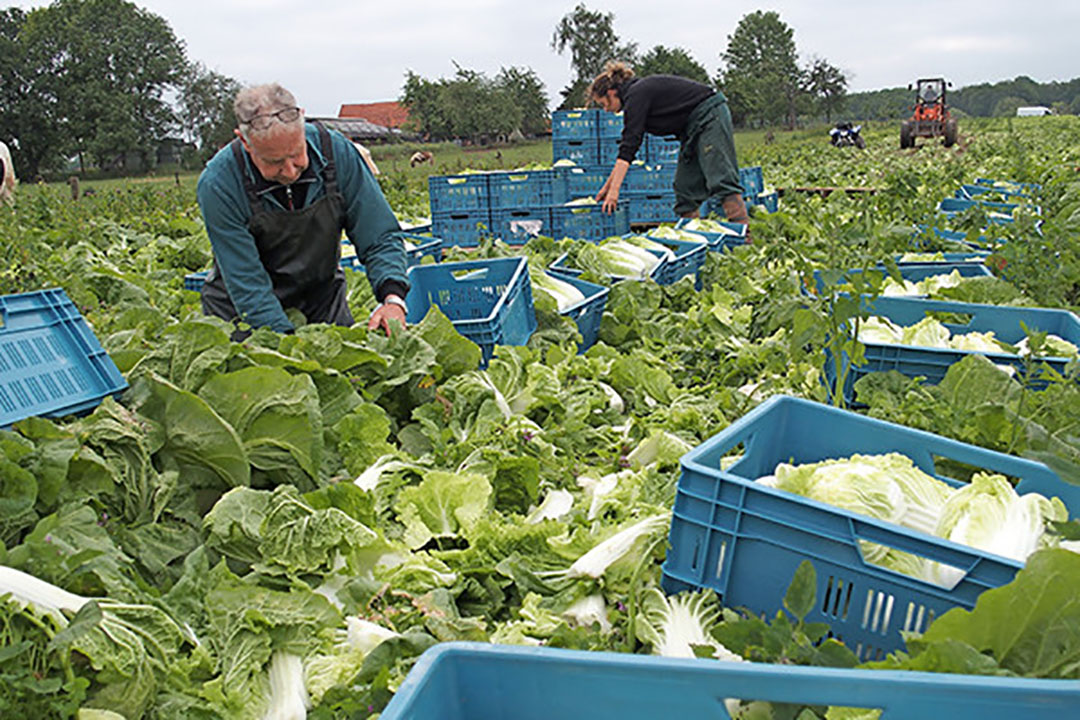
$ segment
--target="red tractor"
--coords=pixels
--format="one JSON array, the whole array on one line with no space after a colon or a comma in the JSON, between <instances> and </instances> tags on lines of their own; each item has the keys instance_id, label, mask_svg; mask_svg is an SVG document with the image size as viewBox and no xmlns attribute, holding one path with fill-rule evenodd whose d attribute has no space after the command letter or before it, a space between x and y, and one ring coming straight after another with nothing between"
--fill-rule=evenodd
<instances>
[{"instance_id":1,"label":"red tractor","mask_svg":"<svg viewBox=\"0 0 1080 720\"><path fill-rule=\"evenodd\" d=\"M916 95L912 118L902 123L900 133L900 147L903 149L915 147L915 138L921 137L928 138L943 137L944 147L950 147L956 143L958 138L958 130L957 119L951 116L946 101L946 88L952 86L942 78L919 79L915 86ZM908 90L914 89L909 85Z\"/></svg>"}]
</instances>

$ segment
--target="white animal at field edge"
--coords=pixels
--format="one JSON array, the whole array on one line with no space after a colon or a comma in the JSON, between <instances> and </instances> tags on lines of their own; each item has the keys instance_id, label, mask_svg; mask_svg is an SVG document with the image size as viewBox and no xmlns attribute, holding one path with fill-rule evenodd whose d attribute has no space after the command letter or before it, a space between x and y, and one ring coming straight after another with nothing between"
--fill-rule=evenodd
<instances>
[{"instance_id":1,"label":"white animal at field edge","mask_svg":"<svg viewBox=\"0 0 1080 720\"><path fill-rule=\"evenodd\" d=\"M10 205L14 203L14 192L16 183L16 179L9 149L6 144L0 141L0 161L3 165L3 177L0 183L0 200Z\"/></svg>"}]
</instances>

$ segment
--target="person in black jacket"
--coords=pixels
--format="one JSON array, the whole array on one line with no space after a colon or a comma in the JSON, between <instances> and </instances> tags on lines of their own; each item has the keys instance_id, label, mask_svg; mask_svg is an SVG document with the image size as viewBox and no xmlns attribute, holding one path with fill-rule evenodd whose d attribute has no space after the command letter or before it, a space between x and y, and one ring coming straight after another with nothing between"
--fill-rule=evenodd
<instances>
[{"instance_id":1,"label":"person in black jacket","mask_svg":"<svg viewBox=\"0 0 1080 720\"><path fill-rule=\"evenodd\" d=\"M747 211L743 199L736 158L731 117L724 94L710 87L679 76L659 75L637 78L629 67L622 63L610 62L589 87L589 98L604 110L615 113L623 111L624 125L617 161L609 177L596 196L607 212L614 212L622 183L647 131L656 135L676 135L681 142L674 182L676 198L675 213L682 217L697 218L700 205L710 197L719 196L727 221L748 223Z\"/></svg>"}]
</instances>

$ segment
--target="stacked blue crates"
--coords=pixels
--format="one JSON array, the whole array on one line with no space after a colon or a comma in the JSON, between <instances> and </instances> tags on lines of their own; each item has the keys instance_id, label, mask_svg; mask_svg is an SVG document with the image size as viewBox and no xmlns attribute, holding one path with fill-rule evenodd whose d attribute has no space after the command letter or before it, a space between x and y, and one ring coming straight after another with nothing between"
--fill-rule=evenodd
<instances>
[{"instance_id":1,"label":"stacked blue crates","mask_svg":"<svg viewBox=\"0 0 1080 720\"><path fill-rule=\"evenodd\" d=\"M489 179L489 196L491 211L491 224L492 234L507 243L519 245L538 235L551 235L551 211L554 170L529 170L492 173Z\"/></svg>"},{"instance_id":2,"label":"stacked blue crates","mask_svg":"<svg viewBox=\"0 0 1080 720\"><path fill-rule=\"evenodd\" d=\"M489 178L485 173L429 177L429 194L432 218L433 235L442 239L446 245L469 247L478 245L481 236L490 232L491 220L489 193Z\"/></svg>"}]
</instances>

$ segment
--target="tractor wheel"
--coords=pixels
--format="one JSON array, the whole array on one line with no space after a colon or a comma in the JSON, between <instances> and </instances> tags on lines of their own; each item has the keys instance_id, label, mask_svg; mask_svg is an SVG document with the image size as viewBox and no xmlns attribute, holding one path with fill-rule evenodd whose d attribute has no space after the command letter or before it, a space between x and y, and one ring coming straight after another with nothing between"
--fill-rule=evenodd
<instances>
[{"instance_id":1,"label":"tractor wheel","mask_svg":"<svg viewBox=\"0 0 1080 720\"><path fill-rule=\"evenodd\" d=\"M866 149L866 141L859 135L855 135L855 145L860 149Z\"/></svg>"},{"instance_id":2,"label":"tractor wheel","mask_svg":"<svg viewBox=\"0 0 1080 720\"><path fill-rule=\"evenodd\" d=\"M946 121L944 128L944 147L950 147L957 143L958 135L958 122L956 118L951 118Z\"/></svg>"},{"instance_id":3,"label":"tractor wheel","mask_svg":"<svg viewBox=\"0 0 1080 720\"><path fill-rule=\"evenodd\" d=\"M906 149L914 146L914 141L912 128L910 123L906 121L901 123L900 136L900 145L901 149Z\"/></svg>"}]
</instances>

